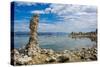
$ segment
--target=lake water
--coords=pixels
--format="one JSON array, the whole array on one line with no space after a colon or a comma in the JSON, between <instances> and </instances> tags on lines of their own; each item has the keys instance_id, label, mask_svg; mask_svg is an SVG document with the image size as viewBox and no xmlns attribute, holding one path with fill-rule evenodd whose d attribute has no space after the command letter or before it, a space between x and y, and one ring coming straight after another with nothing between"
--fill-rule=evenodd
<instances>
[{"instance_id":1,"label":"lake water","mask_svg":"<svg viewBox=\"0 0 100 67\"><path fill-rule=\"evenodd\" d=\"M56 51L59 51L72 49L79 48L92 46L93 44L97 44L96 43L92 41L88 38L79 38L81 39L78 38L74 39L70 37L67 36L69 35L48 35L50 36L44 35L43 36L41 35L37 37L39 38L38 39L40 47L43 48L52 49ZM14 39L14 44L15 48L20 48L24 46L28 43L29 37L29 35L24 35L26 36L22 35L20 36L15 36Z\"/></svg>"}]
</instances>

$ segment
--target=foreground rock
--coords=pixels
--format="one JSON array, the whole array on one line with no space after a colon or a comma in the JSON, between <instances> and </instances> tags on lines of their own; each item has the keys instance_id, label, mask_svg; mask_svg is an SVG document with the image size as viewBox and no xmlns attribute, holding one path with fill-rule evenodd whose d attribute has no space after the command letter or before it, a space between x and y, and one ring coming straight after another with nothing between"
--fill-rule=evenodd
<instances>
[{"instance_id":1,"label":"foreground rock","mask_svg":"<svg viewBox=\"0 0 100 67\"><path fill-rule=\"evenodd\" d=\"M25 55L22 53L18 53L20 52L16 49L12 50L12 60L14 61L14 65L26 65L35 64L39 64L54 63L58 63L73 62L88 61L96 61L97 59L97 48L95 47L92 47L88 48L84 48L76 50L67 50L60 52L56 52L50 49L40 49L42 50L38 53L36 54L38 55L27 56L29 55Z\"/></svg>"},{"instance_id":2,"label":"foreground rock","mask_svg":"<svg viewBox=\"0 0 100 67\"><path fill-rule=\"evenodd\" d=\"M27 55L22 54L21 55L17 49L13 49L11 53L12 53L11 56L12 54L11 61L12 59L12 63L15 63L12 65L24 65L28 63L28 62L32 60L32 58L27 56Z\"/></svg>"}]
</instances>

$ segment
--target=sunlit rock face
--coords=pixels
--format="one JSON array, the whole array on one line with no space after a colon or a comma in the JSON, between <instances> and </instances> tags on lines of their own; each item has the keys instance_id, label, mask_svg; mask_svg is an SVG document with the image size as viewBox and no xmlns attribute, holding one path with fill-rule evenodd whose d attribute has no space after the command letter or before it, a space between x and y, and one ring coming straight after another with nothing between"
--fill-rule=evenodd
<instances>
[{"instance_id":1,"label":"sunlit rock face","mask_svg":"<svg viewBox=\"0 0 100 67\"><path fill-rule=\"evenodd\" d=\"M30 31L30 36L28 44L26 46L27 52L29 56L34 55L36 55L39 51L40 50L39 47L38 40L37 36L38 38L37 34L37 30L39 21L39 17L38 19L39 15L37 14L35 14L30 21L30 27L29 25Z\"/></svg>"}]
</instances>

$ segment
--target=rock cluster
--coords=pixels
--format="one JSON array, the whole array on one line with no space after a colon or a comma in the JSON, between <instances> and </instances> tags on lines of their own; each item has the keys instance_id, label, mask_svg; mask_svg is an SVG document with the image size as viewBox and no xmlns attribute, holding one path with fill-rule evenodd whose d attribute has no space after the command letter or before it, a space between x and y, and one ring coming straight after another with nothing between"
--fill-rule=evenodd
<instances>
[{"instance_id":1,"label":"rock cluster","mask_svg":"<svg viewBox=\"0 0 100 67\"><path fill-rule=\"evenodd\" d=\"M51 49L41 49L41 53L43 54L47 54L50 55L54 54L54 51Z\"/></svg>"},{"instance_id":2,"label":"rock cluster","mask_svg":"<svg viewBox=\"0 0 100 67\"><path fill-rule=\"evenodd\" d=\"M16 49L12 50L12 55L13 53L14 59L12 56L12 59L15 65L21 65L25 64L23 65L28 64L37 64L52 63L57 63L72 62L87 61L96 61L97 59L97 48L96 47L93 47L89 48L85 48L74 50L67 50L60 52L56 52L50 49L41 49L41 52L37 53L37 55L33 56L35 55L31 56L28 56L26 53L26 55L22 53L23 54L19 53L20 52Z\"/></svg>"},{"instance_id":3,"label":"rock cluster","mask_svg":"<svg viewBox=\"0 0 100 67\"><path fill-rule=\"evenodd\" d=\"M17 49L13 49L11 53L12 57L11 55L11 58L13 65L20 65L27 64L30 60L31 62L32 58L27 56L27 55L20 54L18 50Z\"/></svg>"}]
</instances>

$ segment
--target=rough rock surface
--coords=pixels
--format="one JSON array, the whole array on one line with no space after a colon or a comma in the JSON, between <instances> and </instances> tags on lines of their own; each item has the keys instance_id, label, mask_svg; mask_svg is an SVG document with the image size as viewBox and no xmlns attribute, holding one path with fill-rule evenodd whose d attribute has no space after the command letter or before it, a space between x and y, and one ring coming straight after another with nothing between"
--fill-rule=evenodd
<instances>
[{"instance_id":1,"label":"rough rock surface","mask_svg":"<svg viewBox=\"0 0 100 67\"><path fill-rule=\"evenodd\" d=\"M39 14L34 15L30 21L30 28L29 26L30 30L30 36L28 44L26 46L27 51L29 56L34 55L35 55L40 51L38 41L38 40L37 36L38 38L37 33L38 24L39 20L38 15Z\"/></svg>"},{"instance_id":2,"label":"rough rock surface","mask_svg":"<svg viewBox=\"0 0 100 67\"><path fill-rule=\"evenodd\" d=\"M11 53L12 57L11 55L11 58L13 65L20 65L27 64L30 60L31 62L32 58L27 56L28 55L26 55L19 53L19 51L17 49L13 49Z\"/></svg>"}]
</instances>

